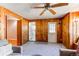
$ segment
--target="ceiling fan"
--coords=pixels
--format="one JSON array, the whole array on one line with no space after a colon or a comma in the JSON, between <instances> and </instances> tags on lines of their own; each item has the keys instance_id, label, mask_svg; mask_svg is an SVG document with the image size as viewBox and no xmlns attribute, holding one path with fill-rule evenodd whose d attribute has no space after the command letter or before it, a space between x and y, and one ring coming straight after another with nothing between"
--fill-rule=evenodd
<instances>
[{"instance_id":1,"label":"ceiling fan","mask_svg":"<svg viewBox=\"0 0 79 59\"><path fill-rule=\"evenodd\" d=\"M56 11L50 8L52 8L59 7L68 5L68 3L59 3L51 5L49 4L51 3L45 3L44 6L40 7L32 7L35 8L44 8L44 9L40 14L40 16L43 15L46 10L47 10L53 14L54 16L56 13Z\"/></svg>"}]
</instances>

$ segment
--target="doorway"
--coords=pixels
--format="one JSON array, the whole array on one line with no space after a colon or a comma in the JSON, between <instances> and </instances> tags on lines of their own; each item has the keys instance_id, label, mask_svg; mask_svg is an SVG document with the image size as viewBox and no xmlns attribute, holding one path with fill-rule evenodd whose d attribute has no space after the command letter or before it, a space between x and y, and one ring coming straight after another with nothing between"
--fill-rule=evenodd
<instances>
[{"instance_id":1,"label":"doorway","mask_svg":"<svg viewBox=\"0 0 79 59\"><path fill-rule=\"evenodd\" d=\"M29 41L36 41L36 23L34 22L29 22Z\"/></svg>"},{"instance_id":2,"label":"doorway","mask_svg":"<svg viewBox=\"0 0 79 59\"><path fill-rule=\"evenodd\" d=\"M56 43L57 41L57 27L56 29L57 26L56 22L48 22L48 42Z\"/></svg>"}]
</instances>

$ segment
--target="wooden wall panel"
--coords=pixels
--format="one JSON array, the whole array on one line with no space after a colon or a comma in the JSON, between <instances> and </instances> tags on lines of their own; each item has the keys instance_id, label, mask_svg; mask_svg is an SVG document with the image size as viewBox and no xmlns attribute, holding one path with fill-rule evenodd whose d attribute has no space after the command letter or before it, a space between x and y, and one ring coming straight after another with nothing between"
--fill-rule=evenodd
<instances>
[{"instance_id":1,"label":"wooden wall panel","mask_svg":"<svg viewBox=\"0 0 79 59\"><path fill-rule=\"evenodd\" d=\"M62 39L61 34L61 20L57 19L34 19L34 20L30 20L34 22L35 20L36 23L36 41L47 42L48 42L48 22L57 22L57 42L60 43L61 41L61 37Z\"/></svg>"},{"instance_id":2,"label":"wooden wall panel","mask_svg":"<svg viewBox=\"0 0 79 59\"><path fill-rule=\"evenodd\" d=\"M1 8L0 11L1 14L0 19L1 26L0 27L0 39L7 39L6 34L7 27L6 26L7 22L7 18L3 10L5 9Z\"/></svg>"},{"instance_id":3,"label":"wooden wall panel","mask_svg":"<svg viewBox=\"0 0 79 59\"><path fill-rule=\"evenodd\" d=\"M17 44L18 46L22 45L22 24L21 20L18 20L17 23L16 27L17 25Z\"/></svg>"},{"instance_id":4,"label":"wooden wall panel","mask_svg":"<svg viewBox=\"0 0 79 59\"><path fill-rule=\"evenodd\" d=\"M29 39L29 21L24 19L20 19L22 20L18 20L17 29L17 35L18 33L17 37L17 41L18 45L21 45L26 43Z\"/></svg>"},{"instance_id":5,"label":"wooden wall panel","mask_svg":"<svg viewBox=\"0 0 79 59\"><path fill-rule=\"evenodd\" d=\"M62 22L62 40L64 45L68 48L70 48L70 44L69 31L69 27L70 15L68 13L67 15L63 17Z\"/></svg>"},{"instance_id":6,"label":"wooden wall panel","mask_svg":"<svg viewBox=\"0 0 79 59\"><path fill-rule=\"evenodd\" d=\"M74 25L74 22L76 21L74 21L77 17L78 20L79 16L79 12L73 12L69 13L62 18L62 37L63 41L62 39L64 45L68 48L74 48L74 41L75 43L74 39L75 41L74 36L75 38L74 33L74 27L73 29ZM78 29L77 28L77 30L78 30ZM74 18L75 18L75 19L74 19Z\"/></svg>"},{"instance_id":7,"label":"wooden wall panel","mask_svg":"<svg viewBox=\"0 0 79 59\"><path fill-rule=\"evenodd\" d=\"M48 25L48 22L44 20L37 20L36 23L36 40L38 41L47 42L48 40L48 27L47 29Z\"/></svg>"},{"instance_id":8,"label":"wooden wall panel","mask_svg":"<svg viewBox=\"0 0 79 59\"><path fill-rule=\"evenodd\" d=\"M17 46L17 40L13 39L7 41L14 46Z\"/></svg>"},{"instance_id":9,"label":"wooden wall panel","mask_svg":"<svg viewBox=\"0 0 79 59\"><path fill-rule=\"evenodd\" d=\"M78 44L76 44L76 39L79 37L79 11L76 12L72 12L70 13L70 44L72 48L76 49ZM76 28L74 29L74 28ZM77 25L76 25L77 24ZM74 31L75 30L75 31Z\"/></svg>"},{"instance_id":10,"label":"wooden wall panel","mask_svg":"<svg viewBox=\"0 0 79 59\"><path fill-rule=\"evenodd\" d=\"M57 42L59 43L62 43L62 25L61 20L59 20L57 26L57 40L58 38Z\"/></svg>"},{"instance_id":11,"label":"wooden wall panel","mask_svg":"<svg viewBox=\"0 0 79 59\"><path fill-rule=\"evenodd\" d=\"M40 20L39 20L34 22L36 22L36 41L42 41L42 37L43 39L42 34L42 26L41 28L42 24Z\"/></svg>"},{"instance_id":12,"label":"wooden wall panel","mask_svg":"<svg viewBox=\"0 0 79 59\"><path fill-rule=\"evenodd\" d=\"M29 22L26 20L22 20L22 44L25 44L29 39Z\"/></svg>"},{"instance_id":13,"label":"wooden wall panel","mask_svg":"<svg viewBox=\"0 0 79 59\"><path fill-rule=\"evenodd\" d=\"M13 45L19 46L25 43L29 40L29 30L28 26L29 24L27 20L8 20L7 23L7 38L10 44L11 43ZM16 22L17 22L17 23L16 24Z\"/></svg>"},{"instance_id":14,"label":"wooden wall panel","mask_svg":"<svg viewBox=\"0 0 79 59\"><path fill-rule=\"evenodd\" d=\"M43 37L42 40L46 42L48 41L48 21L42 20L42 32L41 32Z\"/></svg>"},{"instance_id":15,"label":"wooden wall panel","mask_svg":"<svg viewBox=\"0 0 79 59\"><path fill-rule=\"evenodd\" d=\"M25 18L11 11L8 9L1 6L0 6L0 10L1 12L0 12L0 21L2 23L0 30L3 33L0 33L0 39L8 39L9 43L11 43L12 45L22 45L24 42L26 42L25 39L26 38L26 41L28 39L29 36L28 35L29 34L28 32L29 32L28 27L29 25L28 25L28 19ZM5 16L10 15L10 16L13 16L14 18L18 18L19 19L19 21L17 20L17 24L15 24L15 27L13 27L13 25L12 25L13 23L15 23L15 22L12 22L12 24L11 23L9 23L9 21L7 21L7 17ZM26 26L25 23L23 21L20 21L20 20L26 20ZM10 27L12 26L13 27L12 29ZM26 27L26 30L23 28ZM16 21L15 19L13 20ZM14 29L16 29L16 31ZM26 34L24 34L26 32ZM7 28L7 27L9 27ZM11 31L13 31L11 32ZM12 21L12 20L11 20ZM9 25L8 25L9 24ZM7 25L8 25L8 26ZM10 29L9 28L10 28ZM16 33L16 34L15 34ZM26 36L25 36L26 35Z\"/></svg>"}]
</instances>

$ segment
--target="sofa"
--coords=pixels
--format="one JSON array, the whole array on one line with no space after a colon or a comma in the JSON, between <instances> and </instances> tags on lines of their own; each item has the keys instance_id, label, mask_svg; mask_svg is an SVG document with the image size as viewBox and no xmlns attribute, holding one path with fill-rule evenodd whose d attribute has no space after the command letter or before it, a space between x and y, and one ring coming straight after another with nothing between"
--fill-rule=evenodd
<instances>
[{"instance_id":1,"label":"sofa","mask_svg":"<svg viewBox=\"0 0 79 59\"><path fill-rule=\"evenodd\" d=\"M64 48L60 49L60 56L76 56L77 55L76 51L77 52L76 50L68 49L62 49Z\"/></svg>"},{"instance_id":2,"label":"sofa","mask_svg":"<svg viewBox=\"0 0 79 59\"><path fill-rule=\"evenodd\" d=\"M12 53L13 53L12 47L11 43L10 45L6 39L2 39L1 41L0 39L0 56L6 56Z\"/></svg>"}]
</instances>

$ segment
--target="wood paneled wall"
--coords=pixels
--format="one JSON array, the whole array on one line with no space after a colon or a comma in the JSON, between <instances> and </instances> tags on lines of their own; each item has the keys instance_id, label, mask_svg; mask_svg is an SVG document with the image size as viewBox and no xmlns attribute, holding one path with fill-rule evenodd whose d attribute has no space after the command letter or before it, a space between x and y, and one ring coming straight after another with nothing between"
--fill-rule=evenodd
<instances>
[{"instance_id":1,"label":"wood paneled wall","mask_svg":"<svg viewBox=\"0 0 79 59\"><path fill-rule=\"evenodd\" d=\"M28 25L28 19L27 19L11 11L11 10L8 9L1 6L0 6L0 11L1 13L0 13L0 21L2 25L1 25L1 29L0 30L1 31L1 34L0 34L0 39L7 39L9 41L9 43L11 43L12 45L16 45L17 46L17 45L21 45L27 41L29 36L28 35L29 33L28 33L28 27L29 25ZM15 23L15 22L12 22L12 24L11 23L9 23L9 21L7 22L7 17L5 16L10 15L10 16L13 16L15 18L19 19L19 20L17 20L17 24L15 24L15 28L13 28L11 29L10 27L12 26L13 27L13 25L12 25L13 23ZM11 30L12 32L10 32ZM16 21L16 20L13 20ZM7 28L7 27L9 27ZM17 30L15 31L15 30ZM12 20L11 20L12 21ZM22 21L23 20L23 21ZM25 20L25 21L24 20ZM8 23L8 24L7 24ZM9 24L9 25L8 24ZM8 26L7 26L8 25ZM9 29L10 28L10 29ZM12 36L11 35L12 35ZM25 39L26 38L26 39Z\"/></svg>"},{"instance_id":2,"label":"wood paneled wall","mask_svg":"<svg viewBox=\"0 0 79 59\"><path fill-rule=\"evenodd\" d=\"M17 25L17 45L22 45L22 24L21 20L18 20L17 23L16 27Z\"/></svg>"},{"instance_id":3,"label":"wood paneled wall","mask_svg":"<svg viewBox=\"0 0 79 59\"><path fill-rule=\"evenodd\" d=\"M7 37L6 31L7 29L6 30L7 26L7 18L3 10L5 9L1 8L0 9L0 14L1 12L0 19L0 24L1 22L0 31L0 39L6 39Z\"/></svg>"},{"instance_id":4,"label":"wood paneled wall","mask_svg":"<svg viewBox=\"0 0 79 59\"><path fill-rule=\"evenodd\" d=\"M71 42L70 43L72 48L77 48L75 47L74 46L75 42L76 44L76 40L79 36L79 11L75 12L70 13L70 37L71 41L70 39ZM74 29L75 27L75 31L74 33ZM76 26L76 24L77 24L77 25Z\"/></svg>"},{"instance_id":5,"label":"wood paneled wall","mask_svg":"<svg viewBox=\"0 0 79 59\"><path fill-rule=\"evenodd\" d=\"M25 44L29 39L29 21L25 20L20 21L22 22L22 44Z\"/></svg>"},{"instance_id":6,"label":"wood paneled wall","mask_svg":"<svg viewBox=\"0 0 79 59\"><path fill-rule=\"evenodd\" d=\"M48 40L48 30L47 25L48 27L47 23L48 25L47 21L43 20L39 20L35 21L36 23L36 41L38 41L47 42Z\"/></svg>"},{"instance_id":7,"label":"wood paneled wall","mask_svg":"<svg viewBox=\"0 0 79 59\"><path fill-rule=\"evenodd\" d=\"M62 40L64 45L68 48L70 48L70 44L69 31L69 24L70 18L70 14L68 14L62 18Z\"/></svg>"},{"instance_id":8,"label":"wood paneled wall","mask_svg":"<svg viewBox=\"0 0 79 59\"><path fill-rule=\"evenodd\" d=\"M30 21L36 22L36 41L47 42L48 42L48 22L57 22L57 42L61 42L61 20L59 19L35 19Z\"/></svg>"},{"instance_id":9,"label":"wood paneled wall","mask_svg":"<svg viewBox=\"0 0 79 59\"><path fill-rule=\"evenodd\" d=\"M25 43L29 40L29 35L28 31L29 33L28 29L29 31L28 25L29 27L29 24L27 20L22 20L24 19L20 20L8 20L8 21L7 25L8 23L7 30L7 38L9 42L10 43L15 46L19 46ZM16 24L16 22L17 22L17 23Z\"/></svg>"},{"instance_id":10,"label":"wood paneled wall","mask_svg":"<svg viewBox=\"0 0 79 59\"><path fill-rule=\"evenodd\" d=\"M17 35L18 39L17 41L18 45L21 45L26 43L29 39L29 21L26 19L22 19L18 21L18 23L17 28L18 26L17 30L17 34L19 35Z\"/></svg>"},{"instance_id":11,"label":"wood paneled wall","mask_svg":"<svg viewBox=\"0 0 79 59\"><path fill-rule=\"evenodd\" d=\"M71 12L69 13L62 18L62 40L64 45L68 48L74 48L74 41L75 43L74 39L75 41L74 36L75 38L74 33L74 25L75 19L78 19L79 17L79 12ZM78 26L79 21L77 24ZM78 28L76 29L78 30ZM77 31L77 32L78 32L79 31Z\"/></svg>"}]
</instances>

